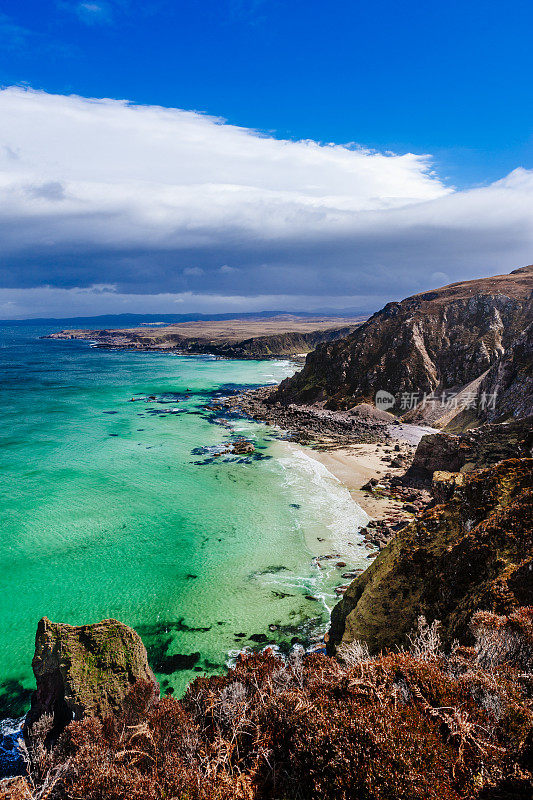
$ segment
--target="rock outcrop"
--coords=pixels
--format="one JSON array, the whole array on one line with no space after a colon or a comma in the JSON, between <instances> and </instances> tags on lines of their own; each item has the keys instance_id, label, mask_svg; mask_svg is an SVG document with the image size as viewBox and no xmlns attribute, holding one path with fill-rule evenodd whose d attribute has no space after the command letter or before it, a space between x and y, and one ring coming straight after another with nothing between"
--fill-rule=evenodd
<instances>
[{"instance_id":1,"label":"rock outcrop","mask_svg":"<svg viewBox=\"0 0 533 800\"><path fill-rule=\"evenodd\" d=\"M490 405L480 413L482 418L491 421L503 418L533 416L533 322L508 350L501 359L489 371L481 383L480 391L489 397L494 396L497 400L493 409Z\"/></svg>"},{"instance_id":2,"label":"rock outcrop","mask_svg":"<svg viewBox=\"0 0 533 800\"><path fill-rule=\"evenodd\" d=\"M470 635L469 620L478 609L506 615L518 607L533 605L533 458L507 460L467 476L448 502L428 509L403 528L363 574L353 581L333 611L328 646L333 653L338 645L358 640L366 642L372 651L403 645L418 616L425 615L428 620L440 619L447 644L455 638L467 643Z\"/></svg>"},{"instance_id":3,"label":"rock outcrop","mask_svg":"<svg viewBox=\"0 0 533 800\"><path fill-rule=\"evenodd\" d=\"M430 480L435 471L460 472L469 472L495 464L504 459L532 456L533 442L533 416L523 419L513 420L507 423L485 424L459 435L454 435L443 433L427 434L420 440L407 476L418 476Z\"/></svg>"},{"instance_id":4,"label":"rock outcrop","mask_svg":"<svg viewBox=\"0 0 533 800\"><path fill-rule=\"evenodd\" d=\"M407 410L401 406L401 395L422 397L462 388L477 380L510 353L533 318L533 266L528 266L506 275L454 284L388 304L349 336L336 342L321 345L308 355L304 370L282 383L274 399L287 403L322 402L329 408L349 408L358 402L373 401L377 390L383 390L396 397L395 413ZM520 374L516 391L508 389L509 395L520 393L529 373L525 367ZM509 384L514 380L506 368L504 377L495 375L490 379ZM513 360L519 360L523 351L519 347ZM494 415L500 414L498 404Z\"/></svg>"},{"instance_id":5,"label":"rock outcrop","mask_svg":"<svg viewBox=\"0 0 533 800\"><path fill-rule=\"evenodd\" d=\"M133 629L113 619L76 627L67 624L55 623L43 617L38 624L35 647L35 653L32 664L37 686L25 724L25 735L31 730L32 725L44 715L53 716L52 738L56 738L71 720L87 717L96 717L100 719L120 711L125 697L137 680L152 682L155 696L159 696L158 684L148 664L146 650L139 636Z\"/></svg>"}]
</instances>

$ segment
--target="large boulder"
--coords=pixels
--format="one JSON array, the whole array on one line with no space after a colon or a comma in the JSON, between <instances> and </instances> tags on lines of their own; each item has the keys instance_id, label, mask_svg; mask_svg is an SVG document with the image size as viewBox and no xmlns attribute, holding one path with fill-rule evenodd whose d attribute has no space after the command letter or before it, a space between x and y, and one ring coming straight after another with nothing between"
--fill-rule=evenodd
<instances>
[{"instance_id":1,"label":"large boulder","mask_svg":"<svg viewBox=\"0 0 533 800\"><path fill-rule=\"evenodd\" d=\"M93 624L78 626L52 622L44 616L38 624L34 656L32 665L37 685L25 723L25 733L44 715L52 716L52 738L56 737L71 720L92 717L103 719L122 710L124 698L138 680L146 681L153 685L154 698L159 696L159 687L148 664L146 650L139 635L131 628L113 619L109 619Z\"/></svg>"},{"instance_id":2,"label":"large boulder","mask_svg":"<svg viewBox=\"0 0 533 800\"><path fill-rule=\"evenodd\" d=\"M495 464L502 460L518 457L528 457L532 455L533 435L533 416L523 419L516 419L505 423L485 424L459 435L455 435L444 433L428 434L422 437L419 443L407 475L414 477L431 478L435 471L462 472L466 473Z\"/></svg>"}]
</instances>

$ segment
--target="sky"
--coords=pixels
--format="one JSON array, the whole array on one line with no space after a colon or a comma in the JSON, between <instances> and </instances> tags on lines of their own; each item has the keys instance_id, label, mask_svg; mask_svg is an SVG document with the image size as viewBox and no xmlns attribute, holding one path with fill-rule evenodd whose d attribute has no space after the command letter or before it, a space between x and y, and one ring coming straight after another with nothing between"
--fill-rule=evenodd
<instances>
[{"instance_id":1,"label":"sky","mask_svg":"<svg viewBox=\"0 0 533 800\"><path fill-rule=\"evenodd\" d=\"M123 313L239 312L270 309L374 311L388 301L456 280L506 272L533 261L533 70L530 57L533 11L531 2L339 2L287 0L188 0L84 0L3 0L0 11L0 318Z\"/></svg>"}]
</instances>

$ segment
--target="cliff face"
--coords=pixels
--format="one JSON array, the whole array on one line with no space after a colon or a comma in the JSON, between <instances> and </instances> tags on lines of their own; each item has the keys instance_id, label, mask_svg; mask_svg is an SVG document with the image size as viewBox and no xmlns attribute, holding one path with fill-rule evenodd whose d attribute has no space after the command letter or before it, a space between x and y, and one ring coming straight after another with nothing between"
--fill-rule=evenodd
<instances>
[{"instance_id":1,"label":"cliff face","mask_svg":"<svg viewBox=\"0 0 533 800\"><path fill-rule=\"evenodd\" d=\"M140 638L134 630L115 620L105 620L95 624L76 627L65 624L51 622L45 617L40 620L36 636L35 653L32 664L37 686L25 724L26 732L44 714L53 716L53 736L57 736L72 719L81 719L85 717L96 717L101 719L118 712L125 697L137 680L145 680L154 685L154 695L159 693L154 676L148 664L146 651Z\"/></svg>"},{"instance_id":2,"label":"cliff face","mask_svg":"<svg viewBox=\"0 0 533 800\"><path fill-rule=\"evenodd\" d=\"M506 423L486 424L457 436L444 433L429 434L422 437L418 446L407 474L430 479L435 471L468 472L495 464L504 459L533 456L533 415L524 419L513 420Z\"/></svg>"},{"instance_id":3,"label":"cliff face","mask_svg":"<svg viewBox=\"0 0 533 800\"><path fill-rule=\"evenodd\" d=\"M285 402L305 402L326 401L329 407L346 408L362 401L373 400L377 390L385 390L396 396L403 392L429 394L465 386L486 372L507 353L533 319L533 266L528 266L506 275L455 284L408 298L399 303L390 303L349 336L334 343L322 345L308 355L304 369L294 377L282 383L275 399Z\"/></svg>"},{"instance_id":4,"label":"cliff face","mask_svg":"<svg viewBox=\"0 0 533 800\"><path fill-rule=\"evenodd\" d=\"M373 651L405 644L406 637L421 613L429 620L440 619L446 640L468 641L469 619L478 608L504 615L520 605L533 605L533 458L507 460L466 477L448 502L428 509L398 533L367 570L352 583L332 613L329 647L332 652L336 646L358 639L365 641Z\"/></svg>"},{"instance_id":5,"label":"cliff face","mask_svg":"<svg viewBox=\"0 0 533 800\"><path fill-rule=\"evenodd\" d=\"M497 403L494 409L489 407L481 414L484 419L493 420L499 416L513 416L525 417L533 414L533 322L505 353L501 360L494 364L482 381L480 390L489 396L493 395L497 396Z\"/></svg>"}]
</instances>

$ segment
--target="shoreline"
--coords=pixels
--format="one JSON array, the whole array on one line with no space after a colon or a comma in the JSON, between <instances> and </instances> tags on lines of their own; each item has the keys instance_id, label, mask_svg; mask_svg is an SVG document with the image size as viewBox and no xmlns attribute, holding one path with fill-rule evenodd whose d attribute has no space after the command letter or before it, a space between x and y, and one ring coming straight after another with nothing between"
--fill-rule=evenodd
<instances>
[{"instance_id":1,"label":"shoreline","mask_svg":"<svg viewBox=\"0 0 533 800\"><path fill-rule=\"evenodd\" d=\"M284 432L291 447L324 466L328 471L349 493L353 501L373 520L384 520L392 524L404 523L413 519L413 514L404 509L405 499L400 492L393 493L388 482L397 480L403 476L410 465L417 446L423 435L441 432L428 426L403 423L391 414L379 411L369 404L361 404L350 412L332 412L318 407L272 404L268 400L278 386L265 386L258 389L237 393L218 401L225 408ZM370 491L367 487L370 481L378 485L378 491ZM386 483L380 491L379 486L382 480Z\"/></svg>"},{"instance_id":2,"label":"shoreline","mask_svg":"<svg viewBox=\"0 0 533 800\"><path fill-rule=\"evenodd\" d=\"M382 444L348 444L327 450L318 450L308 446L294 443L293 446L299 448L311 458L320 463L347 489L355 503L372 519L380 519L393 515L409 521L413 516L403 512L401 502L389 497L364 491L362 487L372 479L378 479L385 474L400 475L406 470L402 468L384 468L381 457L385 452Z\"/></svg>"}]
</instances>

